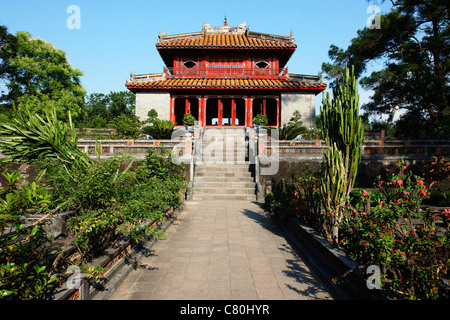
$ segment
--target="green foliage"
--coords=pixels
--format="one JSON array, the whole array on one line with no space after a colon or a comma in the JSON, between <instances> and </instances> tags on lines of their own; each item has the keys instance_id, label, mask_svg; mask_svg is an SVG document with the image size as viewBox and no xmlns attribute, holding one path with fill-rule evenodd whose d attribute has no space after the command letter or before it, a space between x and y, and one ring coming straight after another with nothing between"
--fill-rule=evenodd
<instances>
[{"instance_id":1,"label":"green foliage","mask_svg":"<svg viewBox=\"0 0 450 320\"><path fill-rule=\"evenodd\" d=\"M306 128L301 126L285 124L283 126L279 128L279 140L291 140L298 136L303 134L306 132Z\"/></svg>"},{"instance_id":2,"label":"green foliage","mask_svg":"<svg viewBox=\"0 0 450 320\"><path fill-rule=\"evenodd\" d=\"M346 64L355 66L355 75L360 76L365 72L368 64L374 61L381 60L385 61L381 70L373 72L360 80L362 87L373 92L370 102L362 106L370 115L389 114L392 120L394 111L400 108L403 112L400 121L396 124L397 130L397 137L420 138L443 137L443 130L436 130L444 116L448 116L450 111L448 100L448 82L450 66L448 58L450 51L448 44L450 38L449 29L449 8L446 1L442 0L433 1L393 1L392 11L380 16L380 28L358 30L357 35L345 51L333 45L329 48L329 56L332 62L323 64L322 69L329 79L339 79Z\"/></svg>"},{"instance_id":3,"label":"green foliage","mask_svg":"<svg viewBox=\"0 0 450 320\"><path fill-rule=\"evenodd\" d=\"M422 201L427 198L429 194L423 179L406 170L405 162L398 162L397 172L389 172L387 179L383 181L380 176L376 183L378 190L374 192L364 192L358 196L359 200L346 218L341 229L342 238L340 245L353 258L363 265L378 265L382 271L383 287L405 294L410 298L417 299L448 299L448 291L441 280L446 274L450 265L448 254L450 248L448 239L448 223L445 219L447 226L443 233L437 232L435 218L430 211L421 209Z\"/></svg>"},{"instance_id":4,"label":"green foliage","mask_svg":"<svg viewBox=\"0 0 450 320\"><path fill-rule=\"evenodd\" d=\"M436 215L430 208L423 208L422 203L431 195L422 178L408 171L404 161L399 161L396 170L387 170L386 178L378 177L375 183L376 190L371 191L361 190L352 192L346 204L342 221L339 226L339 239L338 246L363 267L374 265L380 268L382 289L396 292L406 298L413 299L432 299L449 300L448 287L445 283L450 265L449 252L450 209L443 210ZM266 203L274 205L276 212L297 217L321 234L327 236L325 227L333 213L322 206L321 195L317 191L322 183L318 175L307 170L300 173L299 177L272 183L272 191L266 197ZM339 275L333 282L337 284L341 281Z\"/></svg>"},{"instance_id":5,"label":"green foliage","mask_svg":"<svg viewBox=\"0 0 450 320\"><path fill-rule=\"evenodd\" d=\"M29 108L33 113L44 114L49 108L55 108L60 119L67 120L67 111L70 111L74 119L79 119L83 117L83 99L85 92L81 84L82 72L72 67L68 61L64 52L56 48L52 45L39 38L32 38L28 32L18 31L13 42L8 41L2 49L0 58L3 60L4 68L3 76L7 82L7 92L0 98L7 109L11 109L13 101L17 105Z\"/></svg>"},{"instance_id":6,"label":"green foliage","mask_svg":"<svg viewBox=\"0 0 450 320\"><path fill-rule=\"evenodd\" d=\"M23 226L22 219L31 213L40 211L50 203L51 196L46 187L39 184L39 180L30 183L24 182L18 172L2 172L8 183L7 187L0 185L0 299L39 299L51 289L51 284L58 279L51 276L46 261L47 252L43 244L49 241L41 223L36 223L28 227Z\"/></svg>"},{"instance_id":7,"label":"green foliage","mask_svg":"<svg viewBox=\"0 0 450 320\"><path fill-rule=\"evenodd\" d=\"M55 205L64 210L73 209L78 209L78 213L70 222L70 231L81 256L81 263L85 263L103 249L117 237L125 235L135 237L136 231L145 221L159 219L162 213L171 207L178 207L182 199L180 191L186 187L186 177L184 173L184 167L174 164L169 157L165 157L164 150L160 156L152 148L145 160L136 164L132 162L125 166L125 158L113 158L96 162L86 170L73 172L72 177L68 177L57 164L49 173L49 184L54 190ZM151 227L146 227L142 234L152 235Z\"/></svg>"},{"instance_id":8,"label":"green foliage","mask_svg":"<svg viewBox=\"0 0 450 320\"><path fill-rule=\"evenodd\" d=\"M55 159L62 162L68 168L75 166L82 168L86 167L90 160L88 156L77 148L77 138L71 120L70 111L68 117L69 125L59 120L58 121L56 109L47 110L44 117L41 117L25 107L19 107L15 109L15 115L13 119L10 123L0 123L0 150L7 157L0 160L27 163L32 163L39 160L46 160Z\"/></svg>"},{"instance_id":9,"label":"green foliage","mask_svg":"<svg viewBox=\"0 0 450 320\"><path fill-rule=\"evenodd\" d=\"M140 136L141 131L140 126L141 128L141 123L136 115L130 115L132 116L124 115L119 115L110 122L109 126L115 129L119 138L131 139L135 139Z\"/></svg>"},{"instance_id":10,"label":"green foliage","mask_svg":"<svg viewBox=\"0 0 450 320\"><path fill-rule=\"evenodd\" d=\"M77 123L89 128L108 128L108 124L116 118L120 116L131 117L134 115L135 103L135 94L129 91L124 91L122 92L110 92L109 94L97 93L93 93L86 97L84 105L86 114L84 118Z\"/></svg>"},{"instance_id":11,"label":"green foliage","mask_svg":"<svg viewBox=\"0 0 450 320\"><path fill-rule=\"evenodd\" d=\"M52 274L59 274L70 264L83 265L96 256L120 237L128 236L137 239L150 236L160 237L150 222L159 220L163 213L172 206L177 208L182 200L182 192L186 187L185 168L172 162L171 157L167 157L163 148L159 154L154 150L150 151L145 161L125 163L125 159L116 157L100 161L88 160L76 151L76 137L71 129L57 119L55 111L44 119L27 111L15 120L16 127L8 126L3 127L3 131L9 131L5 143L15 153L11 153L11 159L18 161L34 160L46 168L37 180L29 184L21 181L20 175L16 172L6 172L2 175L8 180L8 186L0 186L0 297L6 299L39 299L51 290L55 278ZM34 213L52 214L74 209L74 214L68 222L69 235L65 247L72 245L78 250L79 256L76 260L66 261L65 250L61 250L55 260L49 266L46 250L50 242L42 225L38 223L29 228L24 226L22 218ZM89 270L92 277L101 277L101 269ZM45 172L47 187L39 182ZM34 149L46 147L34 155ZM10 232L11 227L16 227Z\"/></svg>"},{"instance_id":12,"label":"green foliage","mask_svg":"<svg viewBox=\"0 0 450 320\"><path fill-rule=\"evenodd\" d=\"M288 123L283 125L283 126L278 129L279 136L279 140L291 140L300 135L307 133L308 129L302 125L301 116L301 114L296 110ZM270 133L270 130L268 130L268 133Z\"/></svg>"},{"instance_id":13,"label":"green foliage","mask_svg":"<svg viewBox=\"0 0 450 320\"><path fill-rule=\"evenodd\" d=\"M253 120L253 124L263 126L267 125L268 121L267 115L259 114L255 116Z\"/></svg>"},{"instance_id":14,"label":"green foliage","mask_svg":"<svg viewBox=\"0 0 450 320\"><path fill-rule=\"evenodd\" d=\"M272 180L272 190L266 197L266 204L270 204L280 208L284 214L292 215L299 218L305 223L315 229L321 231L325 222L324 217L321 213L320 178L319 174L311 172L308 163L301 172L297 176L287 180L283 179L279 181Z\"/></svg>"},{"instance_id":15,"label":"green foliage","mask_svg":"<svg viewBox=\"0 0 450 320\"><path fill-rule=\"evenodd\" d=\"M194 116L192 114L188 113L186 113L185 115L184 113L183 120L183 125L186 126L193 126L196 120Z\"/></svg>"},{"instance_id":16,"label":"green foliage","mask_svg":"<svg viewBox=\"0 0 450 320\"><path fill-rule=\"evenodd\" d=\"M358 84L354 75L354 68L351 72L346 66L342 79L337 87L333 88L333 98L331 102L328 93L323 97L323 106L321 109L321 126L322 134L329 149L324 156L324 160L322 164L322 179L321 192L323 200L323 204L327 211L333 213L327 216L330 220L327 224L329 228L330 236L334 242L338 242L338 235L339 225L343 217L343 209L354 184L357 173L358 165L361 159L362 144L364 140L364 130L362 121L359 115L359 105Z\"/></svg>"},{"instance_id":17,"label":"green foliage","mask_svg":"<svg viewBox=\"0 0 450 320\"><path fill-rule=\"evenodd\" d=\"M153 123L154 120L158 118L158 114L156 110L154 109L152 109L148 111L147 116L148 117L147 122L149 123Z\"/></svg>"},{"instance_id":18,"label":"green foliage","mask_svg":"<svg viewBox=\"0 0 450 320\"><path fill-rule=\"evenodd\" d=\"M149 126L145 126L142 130L143 133L150 135L155 139L170 139L175 128L175 123L169 120L165 120L157 119L157 118L153 120L153 125Z\"/></svg>"},{"instance_id":19,"label":"green foliage","mask_svg":"<svg viewBox=\"0 0 450 320\"><path fill-rule=\"evenodd\" d=\"M85 169L74 168L71 175L67 175L65 168L61 163L55 162L47 169L48 177L48 183L53 188L54 206L58 206L63 210L105 208L118 200L123 190L118 187L123 182L124 176L128 172L120 170L123 164L124 159L116 157L94 162Z\"/></svg>"},{"instance_id":20,"label":"green foliage","mask_svg":"<svg viewBox=\"0 0 450 320\"><path fill-rule=\"evenodd\" d=\"M119 92L110 92L108 96L109 100L108 112L108 116L113 119L122 115L126 115L130 116L134 115L135 103L135 94L129 91L123 91Z\"/></svg>"}]
</instances>

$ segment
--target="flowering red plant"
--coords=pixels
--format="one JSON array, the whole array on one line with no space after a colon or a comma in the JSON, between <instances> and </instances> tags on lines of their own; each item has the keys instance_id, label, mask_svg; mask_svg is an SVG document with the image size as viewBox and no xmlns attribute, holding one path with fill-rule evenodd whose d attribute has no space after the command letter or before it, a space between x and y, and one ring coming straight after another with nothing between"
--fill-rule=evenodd
<instances>
[{"instance_id":1,"label":"flowering red plant","mask_svg":"<svg viewBox=\"0 0 450 320\"><path fill-rule=\"evenodd\" d=\"M410 172L405 173L404 161L398 163L398 172L390 171L390 176L384 181L379 177L377 182L378 190L367 194L364 190L360 198L363 205L359 204L351 210L341 229L341 239L340 246L353 258L363 265L376 265L381 268L384 287L403 292L413 298L438 299L441 293L445 292L439 279L446 271L449 266L448 252L449 246L448 230L445 236L437 235L433 218L428 210L421 210L421 202L429 193L422 178L414 175ZM364 211L358 209L367 203L366 197L372 198L377 204ZM450 214L450 209L444 213Z\"/></svg>"}]
</instances>

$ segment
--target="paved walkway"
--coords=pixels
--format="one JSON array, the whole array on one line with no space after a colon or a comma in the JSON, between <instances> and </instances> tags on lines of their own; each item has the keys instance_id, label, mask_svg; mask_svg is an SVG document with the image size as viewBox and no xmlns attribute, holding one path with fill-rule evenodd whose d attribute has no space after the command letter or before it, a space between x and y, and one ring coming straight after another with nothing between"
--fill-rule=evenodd
<instances>
[{"instance_id":1,"label":"paved walkway","mask_svg":"<svg viewBox=\"0 0 450 320\"><path fill-rule=\"evenodd\" d=\"M295 253L271 219L265 215L259 204L248 201L188 201L184 210L180 213L178 218L166 231L167 237L159 241L153 246L151 255L141 260L139 267L133 270L111 297L115 300L182 299L195 300L199 299L218 300L243 299L287 300L300 299L332 299L324 286Z\"/></svg>"}]
</instances>

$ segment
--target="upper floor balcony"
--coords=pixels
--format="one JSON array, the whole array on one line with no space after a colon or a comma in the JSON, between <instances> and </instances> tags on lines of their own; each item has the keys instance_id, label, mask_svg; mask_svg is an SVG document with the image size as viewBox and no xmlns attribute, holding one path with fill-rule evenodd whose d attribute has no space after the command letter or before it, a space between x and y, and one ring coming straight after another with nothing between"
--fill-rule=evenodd
<instances>
[{"instance_id":1,"label":"upper floor balcony","mask_svg":"<svg viewBox=\"0 0 450 320\"><path fill-rule=\"evenodd\" d=\"M286 79L288 71L288 68L247 68L238 66L226 65L228 66L210 67L204 67L188 68L184 67L174 68L170 68L164 67L163 74L168 78L251 78L255 79L259 78L264 79Z\"/></svg>"}]
</instances>

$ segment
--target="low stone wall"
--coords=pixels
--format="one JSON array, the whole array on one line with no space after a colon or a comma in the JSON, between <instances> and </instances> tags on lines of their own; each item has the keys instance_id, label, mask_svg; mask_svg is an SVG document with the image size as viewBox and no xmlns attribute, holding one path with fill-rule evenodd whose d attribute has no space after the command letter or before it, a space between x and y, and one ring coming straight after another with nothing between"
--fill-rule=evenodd
<instances>
[{"instance_id":1,"label":"low stone wall","mask_svg":"<svg viewBox=\"0 0 450 320\"><path fill-rule=\"evenodd\" d=\"M116 155L128 155L143 159L147 153L148 149L155 148L153 149L159 150L163 148L170 150L176 147L186 152L188 142L181 140L111 140L78 140L78 148L93 157L97 157L97 152L99 152L101 157L108 157Z\"/></svg>"},{"instance_id":2,"label":"low stone wall","mask_svg":"<svg viewBox=\"0 0 450 320\"><path fill-rule=\"evenodd\" d=\"M432 156L450 156L450 140L366 140L363 145L362 150L363 157L367 160L373 159L378 160L400 157L407 158L407 157L416 159L421 158L428 158ZM320 140L302 140L298 141L278 141L278 153L280 158L291 159L302 157L322 157L324 153L328 148L324 141ZM264 154L271 155L273 151L270 140L266 140Z\"/></svg>"},{"instance_id":3,"label":"low stone wall","mask_svg":"<svg viewBox=\"0 0 450 320\"><path fill-rule=\"evenodd\" d=\"M298 177L304 168L307 166L314 172L318 172L321 166L322 158L307 157L297 158L280 159L278 163L278 173L271 175L259 175L259 180L262 192L260 194L265 194L268 186L272 184L272 179L276 181L283 179L287 180L293 177ZM401 157L397 158L378 159L363 158L358 167L358 174L355 183L355 188L372 188L376 177L386 175L386 169L395 169L398 161L402 159ZM430 163L430 158L426 159L420 159L416 160L412 159L406 159L405 162L413 173L420 176L424 176L426 173L426 165ZM261 165L262 168L268 166ZM264 199L258 199L262 201Z\"/></svg>"}]
</instances>

